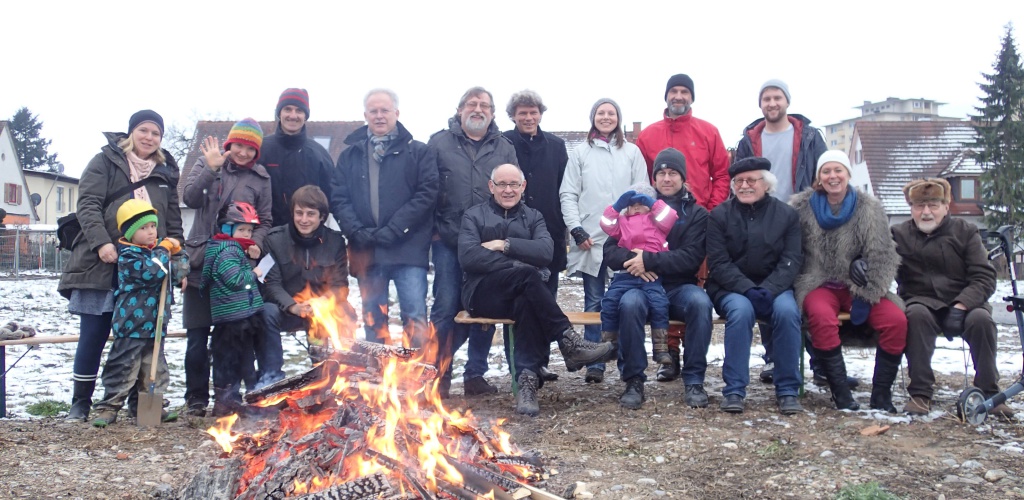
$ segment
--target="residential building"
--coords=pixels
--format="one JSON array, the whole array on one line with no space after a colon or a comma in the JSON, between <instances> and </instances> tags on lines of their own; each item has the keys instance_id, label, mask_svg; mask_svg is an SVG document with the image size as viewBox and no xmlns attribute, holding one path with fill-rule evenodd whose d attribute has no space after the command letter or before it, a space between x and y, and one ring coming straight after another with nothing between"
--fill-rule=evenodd
<instances>
[{"instance_id":1,"label":"residential building","mask_svg":"<svg viewBox=\"0 0 1024 500\"><path fill-rule=\"evenodd\" d=\"M3 224L29 224L38 223L39 219L37 213L32 204L31 197L23 170L18 157L14 141L7 121L0 121L0 184L3 190L3 199L0 206L7 214Z\"/></svg>"},{"instance_id":2,"label":"residential building","mask_svg":"<svg viewBox=\"0 0 1024 500\"><path fill-rule=\"evenodd\" d=\"M861 111L861 116L847 119L837 123L825 125L822 129L826 137L826 143L829 149L841 150L850 154L850 147L855 123L863 121L957 121L962 119L951 117L944 117L939 115L938 108L946 103L922 98L905 99L894 97L888 97L885 101L875 102L866 101L860 106L853 107Z\"/></svg>"}]
</instances>

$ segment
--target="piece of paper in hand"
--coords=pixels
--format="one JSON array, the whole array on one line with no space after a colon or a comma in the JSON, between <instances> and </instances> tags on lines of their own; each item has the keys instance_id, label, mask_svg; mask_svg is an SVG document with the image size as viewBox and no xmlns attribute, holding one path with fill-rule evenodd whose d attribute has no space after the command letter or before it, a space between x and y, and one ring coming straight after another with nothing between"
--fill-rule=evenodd
<instances>
[{"instance_id":1,"label":"piece of paper in hand","mask_svg":"<svg viewBox=\"0 0 1024 500\"><path fill-rule=\"evenodd\" d=\"M258 279L262 283L264 283L267 275L272 267L274 266L275 262L273 258L269 253L266 256L262 258L256 267L256 269L260 271Z\"/></svg>"}]
</instances>

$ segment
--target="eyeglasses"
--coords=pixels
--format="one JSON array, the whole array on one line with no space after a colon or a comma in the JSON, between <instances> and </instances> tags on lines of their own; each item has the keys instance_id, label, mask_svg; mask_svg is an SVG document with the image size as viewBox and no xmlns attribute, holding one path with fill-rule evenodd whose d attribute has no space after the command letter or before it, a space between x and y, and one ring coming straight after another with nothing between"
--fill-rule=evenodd
<instances>
[{"instance_id":1,"label":"eyeglasses","mask_svg":"<svg viewBox=\"0 0 1024 500\"><path fill-rule=\"evenodd\" d=\"M469 102L464 103L463 107L470 110L475 109L479 107L482 111L487 111L491 110L493 106L489 103L477 101Z\"/></svg>"},{"instance_id":2,"label":"eyeglasses","mask_svg":"<svg viewBox=\"0 0 1024 500\"><path fill-rule=\"evenodd\" d=\"M366 111L367 114L373 116L386 116L392 113L392 110L387 108L381 109L370 109Z\"/></svg>"},{"instance_id":3,"label":"eyeglasses","mask_svg":"<svg viewBox=\"0 0 1024 500\"><path fill-rule=\"evenodd\" d=\"M513 190L517 190L524 184L519 182L505 183L506 182L498 183L491 183L500 191L504 191L510 188Z\"/></svg>"},{"instance_id":4,"label":"eyeglasses","mask_svg":"<svg viewBox=\"0 0 1024 500\"><path fill-rule=\"evenodd\" d=\"M737 187L741 187L745 184L752 187L759 181L763 179L763 177L758 177L756 178L735 178L732 180L732 184Z\"/></svg>"}]
</instances>

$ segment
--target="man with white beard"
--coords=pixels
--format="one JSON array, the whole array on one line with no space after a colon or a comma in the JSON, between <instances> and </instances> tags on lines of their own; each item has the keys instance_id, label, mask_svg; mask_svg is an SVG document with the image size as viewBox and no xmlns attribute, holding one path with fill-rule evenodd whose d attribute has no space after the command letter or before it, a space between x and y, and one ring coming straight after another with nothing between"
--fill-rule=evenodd
<instances>
[{"instance_id":1,"label":"man with white beard","mask_svg":"<svg viewBox=\"0 0 1024 500\"><path fill-rule=\"evenodd\" d=\"M931 364L937 336L941 333L950 339L960 335L969 346L975 371L974 384L988 398L999 392L996 362L997 332L988 301L995 290L996 274L989 261L977 227L969 222L948 216L951 193L950 183L940 178L926 178L910 182L903 188L913 218L891 228L902 261L896 277L899 296L905 301L908 324L906 354L911 381L907 389L911 398L903 410L912 416L929 414L935 379ZM1003 418L1012 417L1013 411L1003 403L988 413Z\"/></svg>"}]
</instances>

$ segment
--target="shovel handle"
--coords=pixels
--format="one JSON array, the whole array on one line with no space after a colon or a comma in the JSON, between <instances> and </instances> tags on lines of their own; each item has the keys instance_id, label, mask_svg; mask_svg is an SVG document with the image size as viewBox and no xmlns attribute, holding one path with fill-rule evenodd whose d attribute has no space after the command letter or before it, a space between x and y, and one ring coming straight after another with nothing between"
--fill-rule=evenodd
<instances>
[{"instance_id":1,"label":"shovel handle","mask_svg":"<svg viewBox=\"0 0 1024 500\"><path fill-rule=\"evenodd\" d=\"M157 373L158 361L160 353L162 331L164 319L167 289L169 274L165 272L165 277L162 281L159 299L158 310L154 340L153 359L151 366L149 381L152 388L155 384L155 380Z\"/></svg>"}]
</instances>

